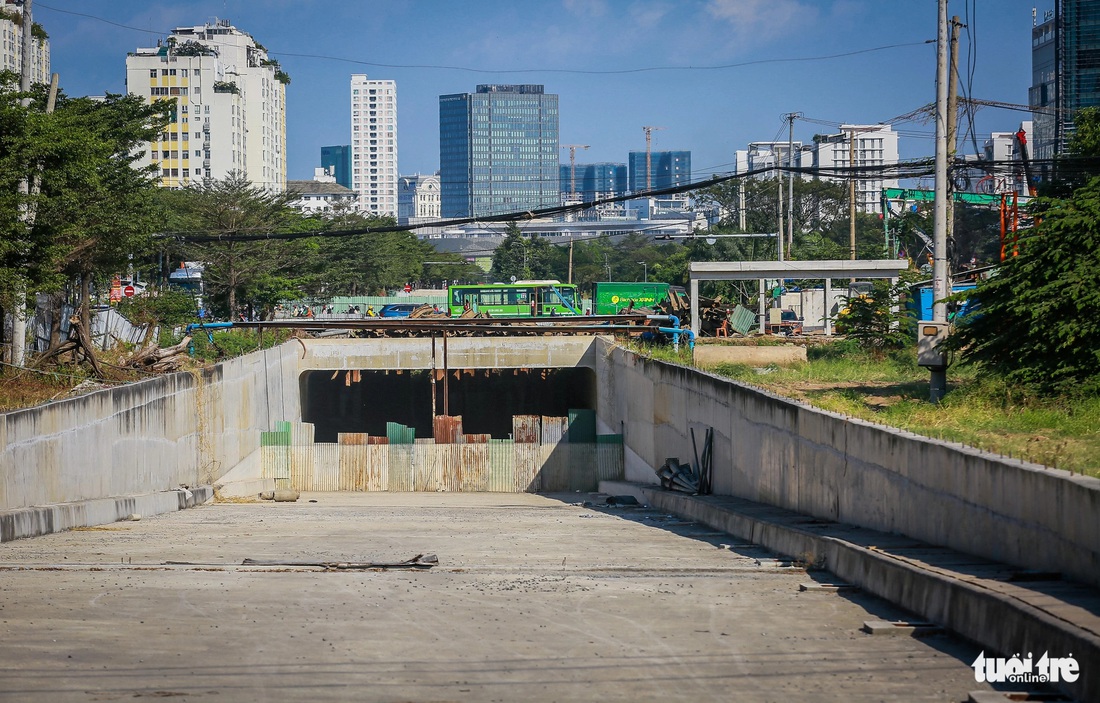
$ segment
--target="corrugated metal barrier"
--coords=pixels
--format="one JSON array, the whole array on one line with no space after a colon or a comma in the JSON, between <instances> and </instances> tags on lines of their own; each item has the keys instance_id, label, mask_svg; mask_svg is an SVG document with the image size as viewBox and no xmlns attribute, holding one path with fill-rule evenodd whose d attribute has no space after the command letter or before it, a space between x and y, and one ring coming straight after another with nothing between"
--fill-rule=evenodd
<instances>
[{"instance_id":1,"label":"corrugated metal barrier","mask_svg":"<svg viewBox=\"0 0 1100 703\"><path fill-rule=\"evenodd\" d=\"M337 443L313 443L313 424L279 422L275 431L262 433L261 442L263 477L276 479L276 486L305 491L382 491L515 492L596 490L600 480L623 478L623 444L621 435L596 435L592 411L571 411L568 418L529 416L515 416L513 440L497 440L485 435L461 435L461 420L437 420L436 427L447 431L456 442L437 444L435 439L415 439L411 428L387 426L387 437L375 437L360 433L340 433Z\"/></svg>"}]
</instances>

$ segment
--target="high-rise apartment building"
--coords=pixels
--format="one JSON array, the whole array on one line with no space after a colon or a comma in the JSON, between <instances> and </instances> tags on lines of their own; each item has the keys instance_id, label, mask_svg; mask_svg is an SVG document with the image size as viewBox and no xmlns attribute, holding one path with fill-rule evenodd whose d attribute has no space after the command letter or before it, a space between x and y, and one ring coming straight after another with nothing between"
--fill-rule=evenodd
<instances>
[{"instance_id":1,"label":"high-rise apartment building","mask_svg":"<svg viewBox=\"0 0 1100 703\"><path fill-rule=\"evenodd\" d=\"M140 48L127 56L127 91L144 97L151 102L176 98L177 106L169 125L138 165L154 164L160 169L162 186L181 187L200 179L221 179L233 172L241 173L256 186L275 192L286 189L286 114L285 87L289 80L276 61L269 59L265 48L225 19L214 23L174 29L168 40L153 48Z\"/></svg>"},{"instance_id":2,"label":"high-rise apartment building","mask_svg":"<svg viewBox=\"0 0 1100 703\"><path fill-rule=\"evenodd\" d=\"M22 6L10 0L5 0L0 6L0 71L12 71L21 75L22 61ZM37 23L32 24L32 60L30 80L32 84L39 83L48 83L50 79L50 48L47 35Z\"/></svg>"},{"instance_id":3,"label":"high-rise apartment building","mask_svg":"<svg viewBox=\"0 0 1100 703\"><path fill-rule=\"evenodd\" d=\"M394 80L372 80L362 73L351 76L351 188L358 193L361 212L381 216L397 217L398 204L397 88Z\"/></svg>"},{"instance_id":4,"label":"high-rise apartment building","mask_svg":"<svg viewBox=\"0 0 1100 703\"><path fill-rule=\"evenodd\" d=\"M739 175L752 173L754 178L773 178L777 175L773 169L790 165L800 168L804 155L803 146L800 141L789 142L784 140L773 142L750 142L747 150L736 150L735 155L735 162L734 173ZM793 161L788 155L789 150L793 155Z\"/></svg>"},{"instance_id":5,"label":"high-rise apartment building","mask_svg":"<svg viewBox=\"0 0 1100 703\"><path fill-rule=\"evenodd\" d=\"M628 155L628 187L631 192L638 193L651 189L659 189L688 184L691 180L691 151L652 151L648 153L644 151L631 151Z\"/></svg>"},{"instance_id":6,"label":"high-rise apartment building","mask_svg":"<svg viewBox=\"0 0 1100 703\"><path fill-rule=\"evenodd\" d=\"M575 184L575 192L582 200L589 201L599 198L621 196L627 192L627 165L620 163L603 162L605 163L577 164L573 166L564 163L560 167L561 194L565 196L572 192Z\"/></svg>"},{"instance_id":7,"label":"high-rise apartment building","mask_svg":"<svg viewBox=\"0 0 1100 703\"><path fill-rule=\"evenodd\" d=\"M346 188L351 188L351 145L339 145L337 146L321 146L321 167L335 178L336 183Z\"/></svg>"},{"instance_id":8,"label":"high-rise apartment building","mask_svg":"<svg viewBox=\"0 0 1100 703\"><path fill-rule=\"evenodd\" d=\"M1073 114L1081 108L1100 106L1100 29L1100 0L1054 0L1052 10L1045 13L1042 23L1034 24L1032 34L1032 86L1029 92L1029 106L1046 109L1034 111L1034 145L1030 157L1041 160L1050 159L1063 152L1067 138L1073 131ZM1039 164L1039 171L1046 171L1044 164Z\"/></svg>"},{"instance_id":9,"label":"high-rise apartment building","mask_svg":"<svg viewBox=\"0 0 1100 703\"><path fill-rule=\"evenodd\" d=\"M813 149L813 166L818 169L839 169L872 167L896 164L899 158L898 145L898 135L889 125L841 125L841 133L833 135L815 135ZM882 189L899 187L897 178L887 179L870 171L860 172L855 180L857 209L865 213L882 213ZM848 178L841 176L819 176L824 180L846 183Z\"/></svg>"},{"instance_id":10,"label":"high-rise apartment building","mask_svg":"<svg viewBox=\"0 0 1100 703\"><path fill-rule=\"evenodd\" d=\"M475 93L444 95L439 98L440 122L440 174L443 218L479 216L526 211L559 205L560 199L558 95L545 93L543 85L520 84L516 85L478 85Z\"/></svg>"}]
</instances>

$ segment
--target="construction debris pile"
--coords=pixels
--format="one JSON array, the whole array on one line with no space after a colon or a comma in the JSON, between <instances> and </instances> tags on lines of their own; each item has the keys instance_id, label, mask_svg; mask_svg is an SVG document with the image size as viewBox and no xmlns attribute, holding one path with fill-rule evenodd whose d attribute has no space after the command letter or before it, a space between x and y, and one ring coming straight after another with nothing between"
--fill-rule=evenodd
<instances>
[{"instance_id":1,"label":"construction debris pile","mask_svg":"<svg viewBox=\"0 0 1100 703\"><path fill-rule=\"evenodd\" d=\"M655 471L660 479L662 488L694 495L706 495L711 493L713 428L707 428L704 443L703 453L701 459L696 445L694 427L691 431L693 448L695 456L695 464L683 463L677 458L669 458Z\"/></svg>"}]
</instances>

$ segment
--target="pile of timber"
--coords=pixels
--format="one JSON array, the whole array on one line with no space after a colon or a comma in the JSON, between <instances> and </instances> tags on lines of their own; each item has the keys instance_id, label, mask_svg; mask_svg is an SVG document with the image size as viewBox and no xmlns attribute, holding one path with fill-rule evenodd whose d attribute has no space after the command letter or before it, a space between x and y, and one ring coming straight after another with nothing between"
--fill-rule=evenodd
<instances>
[{"instance_id":1,"label":"pile of timber","mask_svg":"<svg viewBox=\"0 0 1100 703\"><path fill-rule=\"evenodd\" d=\"M161 348L152 343L134 353L126 362L126 367L151 372L173 372L179 370L190 357L188 352L191 341L191 336L185 336L182 341L171 347Z\"/></svg>"}]
</instances>

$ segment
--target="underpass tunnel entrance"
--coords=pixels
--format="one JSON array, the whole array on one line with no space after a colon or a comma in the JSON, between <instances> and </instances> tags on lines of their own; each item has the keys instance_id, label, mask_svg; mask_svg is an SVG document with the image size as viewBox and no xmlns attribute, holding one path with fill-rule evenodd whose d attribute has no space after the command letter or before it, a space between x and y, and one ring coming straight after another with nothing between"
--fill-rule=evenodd
<instances>
[{"instance_id":1,"label":"underpass tunnel entrance","mask_svg":"<svg viewBox=\"0 0 1100 703\"><path fill-rule=\"evenodd\" d=\"M508 439L513 432L513 415L537 415L565 417L571 409L595 410L597 397L596 373L590 368L569 368L499 369L451 369L445 381L442 370L436 370L435 411L437 415L461 415L463 431L470 434L489 434L495 439ZM337 443L338 433L365 433L375 436L386 436L386 422L395 422L414 428L417 438L432 437L432 383L430 370L349 371L307 371L300 376L302 421L314 424L315 442Z\"/></svg>"}]
</instances>

